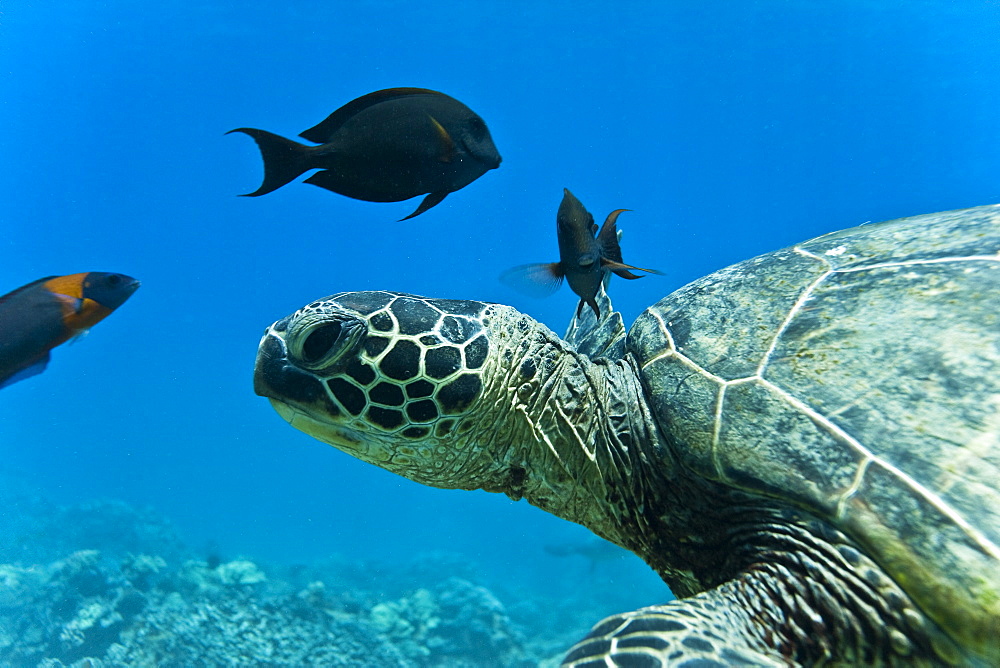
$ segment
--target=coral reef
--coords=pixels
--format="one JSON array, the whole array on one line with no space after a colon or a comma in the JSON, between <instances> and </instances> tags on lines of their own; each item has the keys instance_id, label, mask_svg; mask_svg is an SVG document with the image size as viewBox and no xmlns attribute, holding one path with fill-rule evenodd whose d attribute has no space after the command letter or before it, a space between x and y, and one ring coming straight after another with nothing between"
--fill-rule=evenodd
<instances>
[{"instance_id":1,"label":"coral reef","mask_svg":"<svg viewBox=\"0 0 1000 668\"><path fill-rule=\"evenodd\" d=\"M101 565L100 554L92 549L75 552L63 559L44 566L23 567L9 564L0 566L0 580L4 585L4 594L0 602L0 659L15 665L33 665L47 658L57 657L69 663L88 657L103 655L129 621L142 611L146 604L145 596L129 584L120 571L110 573Z\"/></svg>"},{"instance_id":2,"label":"coral reef","mask_svg":"<svg viewBox=\"0 0 1000 668\"><path fill-rule=\"evenodd\" d=\"M482 666L528 666L536 664L527 660L521 636L515 632L502 604L485 588L451 576L431 589L418 589L409 596L374 606L367 616L375 628L402 650L408 659L417 665Z\"/></svg>"},{"instance_id":3,"label":"coral reef","mask_svg":"<svg viewBox=\"0 0 1000 668\"><path fill-rule=\"evenodd\" d=\"M474 571L465 560L446 554L423 555L392 569L383 566L333 561L321 565L265 566L248 559L194 559L171 534L168 523L122 504L103 502L75 508L45 508L49 519L70 517L95 531L91 537L81 530L70 531L79 546L100 545L101 549L76 549L55 560L39 562L9 557L45 554L41 546L4 552L10 562L0 564L0 665L93 668L136 666L215 666L248 665L287 666L453 666L461 668L484 666L532 667L543 660L493 592L472 581ZM70 543L63 534L46 549L65 549ZM122 544L107 528L119 522ZM563 649L578 633L564 639Z\"/></svg>"},{"instance_id":4,"label":"coral reef","mask_svg":"<svg viewBox=\"0 0 1000 668\"><path fill-rule=\"evenodd\" d=\"M486 589L459 578L448 578L427 589L417 589L407 596L359 610L349 597L332 596L324 582L316 580L294 594L267 592L268 576L250 560L234 560L211 568L207 562L189 560L174 570L159 557L144 555L129 556L111 568L96 550L83 550L45 566L0 565L0 662L11 665L79 666L296 665L355 666L534 666L501 603Z\"/></svg>"}]
</instances>

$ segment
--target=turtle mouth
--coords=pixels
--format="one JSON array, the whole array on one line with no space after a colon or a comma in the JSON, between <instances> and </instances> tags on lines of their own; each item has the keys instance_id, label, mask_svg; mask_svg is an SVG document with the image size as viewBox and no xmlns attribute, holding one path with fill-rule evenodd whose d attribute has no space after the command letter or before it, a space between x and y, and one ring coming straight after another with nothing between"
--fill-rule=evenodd
<instances>
[{"instance_id":1,"label":"turtle mouth","mask_svg":"<svg viewBox=\"0 0 1000 668\"><path fill-rule=\"evenodd\" d=\"M267 397L276 412L294 428L355 457L374 463L385 463L391 459L390 454L383 448L350 428L339 426L314 418L301 408L289 404L279 399Z\"/></svg>"},{"instance_id":2,"label":"turtle mouth","mask_svg":"<svg viewBox=\"0 0 1000 668\"><path fill-rule=\"evenodd\" d=\"M319 440L360 459L378 464L388 462L391 457L388 451L368 436L348 427L334 424L330 417L340 415L340 411L332 404L319 379L288 362L286 345L284 339L268 330L261 342L254 370L254 387L255 393L268 399L275 411L293 427Z\"/></svg>"}]
</instances>

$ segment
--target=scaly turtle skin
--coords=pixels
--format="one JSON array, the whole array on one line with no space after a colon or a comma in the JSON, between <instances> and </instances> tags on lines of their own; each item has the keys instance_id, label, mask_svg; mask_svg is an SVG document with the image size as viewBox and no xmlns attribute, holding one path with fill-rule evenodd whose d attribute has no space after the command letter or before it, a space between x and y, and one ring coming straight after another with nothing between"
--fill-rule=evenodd
<instances>
[{"instance_id":1,"label":"scaly turtle skin","mask_svg":"<svg viewBox=\"0 0 1000 668\"><path fill-rule=\"evenodd\" d=\"M582 525L639 555L662 576L680 600L605 619L568 653L567 666L862 664L1000 664L1000 207L992 206L868 225L825 236L734 265L676 291L643 313L625 338L622 322L601 293L603 320L574 323L566 341L511 307L477 302L430 299L389 292L342 293L312 303L268 328L258 354L254 385L292 425L350 454L427 485L503 492Z\"/></svg>"}]
</instances>

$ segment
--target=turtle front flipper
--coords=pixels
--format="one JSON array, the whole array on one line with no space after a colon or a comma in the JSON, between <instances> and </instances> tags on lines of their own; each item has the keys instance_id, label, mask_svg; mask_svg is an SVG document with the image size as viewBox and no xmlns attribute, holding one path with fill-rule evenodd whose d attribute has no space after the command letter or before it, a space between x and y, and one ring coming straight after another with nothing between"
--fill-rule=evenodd
<instances>
[{"instance_id":1,"label":"turtle front flipper","mask_svg":"<svg viewBox=\"0 0 1000 668\"><path fill-rule=\"evenodd\" d=\"M585 638L572 647L561 664L568 668L591 668L613 666L697 666L701 668L722 668L726 666L789 666L788 660L775 650L758 645L753 635L760 628L753 628L744 611L732 605L732 599L717 588L685 599L611 616L598 623Z\"/></svg>"},{"instance_id":2,"label":"turtle front flipper","mask_svg":"<svg viewBox=\"0 0 1000 668\"><path fill-rule=\"evenodd\" d=\"M796 536L800 550L783 550L780 543L792 544L782 532L771 533L772 548L736 577L703 592L659 606L648 607L606 618L570 650L562 665L574 668L672 666L711 668L726 666L893 666L992 665L964 653L910 600L904 591L871 560L845 541L844 535L823 530L819 523L800 525L822 536L828 543L815 542L803 531Z\"/></svg>"}]
</instances>

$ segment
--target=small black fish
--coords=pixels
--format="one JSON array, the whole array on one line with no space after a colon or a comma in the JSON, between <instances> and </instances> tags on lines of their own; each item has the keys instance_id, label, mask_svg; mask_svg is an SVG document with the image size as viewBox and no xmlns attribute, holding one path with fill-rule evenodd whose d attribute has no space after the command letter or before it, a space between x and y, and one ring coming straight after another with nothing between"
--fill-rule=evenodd
<instances>
[{"instance_id":1,"label":"small black fish","mask_svg":"<svg viewBox=\"0 0 1000 668\"><path fill-rule=\"evenodd\" d=\"M557 557L566 557L577 556L587 558L591 563L591 571L597 563L616 560L629 555L628 551L608 541L601 539L594 539L583 542L577 542L553 544L545 544L542 549L549 555Z\"/></svg>"},{"instance_id":2,"label":"small black fish","mask_svg":"<svg viewBox=\"0 0 1000 668\"><path fill-rule=\"evenodd\" d=\"M37 280L0 297L0 388L43 372L50 359L50 350L70 339L83 333L110 314L130 297L140 285L137 280L122 274L102 272L89 272L63 276L49 277Z\"/></svg>"},{"instance_id":3,"label":"small black fish","mask_svg":"<svg viewBox=\"0 0 1000 668\"><path fill-rule=\"evenodd\" d=\"M461 189L500 164L501 160L485 122L469 108L457 100L439 92L418 88L392 88L371 93L347 103L318 125L298 135L320 146L307 146L266 131L252 128L239 128L229 132L242 132L253 138L261 151L265 172L263 183L257 190L244 196L260 196L276 190L310 169L322 169L304 181L355 199L376 202L402 201L422 194L427 194L415 211L401 220L419 215L442 201L449 193Z\"/></svg>"},{"instance_id":4,"label":"small black fish","mask_svg":"<svg viewBox=\"0 0 1000 668\"><path fill-rule=\"evenodd\" d=\"M564 189L564 195L557 214L557 235L561 261L555 263L522 265L506 271L500 279L513 287L542 296L550 294L557 289L565 277L573 291L581 297L577 312L578 319L585 304L589 305L599 319L600 311L595 299L602 282L610 272L629 280L642 278L629 270L634 270L657 274L662 272L623 264L616 223L618 216L628 209L618 209L609 214L599 232L592 216L568 189Z\"/></svg>"}]
</instances>

